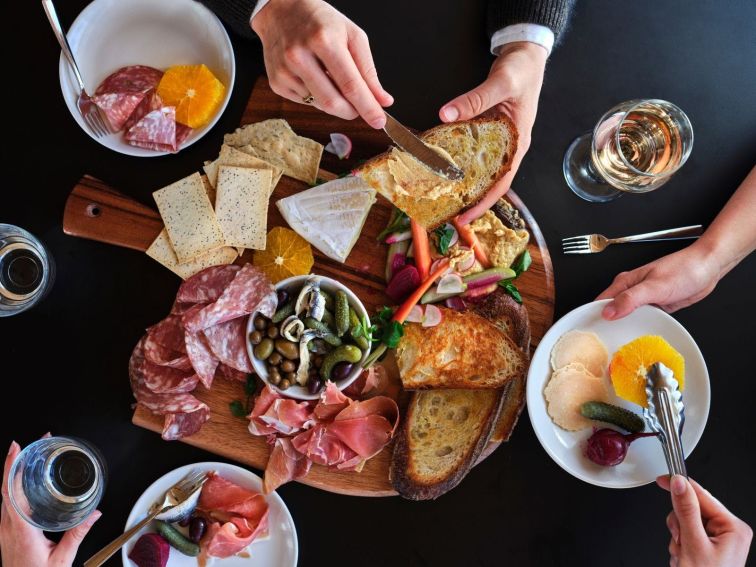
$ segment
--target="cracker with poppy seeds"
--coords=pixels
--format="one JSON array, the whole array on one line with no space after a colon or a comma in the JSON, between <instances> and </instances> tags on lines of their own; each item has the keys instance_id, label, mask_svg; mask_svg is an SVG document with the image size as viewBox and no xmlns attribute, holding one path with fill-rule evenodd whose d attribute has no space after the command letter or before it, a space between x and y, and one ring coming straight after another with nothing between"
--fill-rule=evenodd
<instances>
[{"instance_id":1,"label":"cracker with poppy seeds","mask_svg":"<svg viewBox=\"0 0 756 567\"><path fill-rule=\"evenodd\" d=\"M261 169L270 169L272 174L272 178L270 190L272 192L280 179L283 173L282 169L248 153L239 150L233 147L224 144L221 148L220 154L216 160L205 164L203 169L207 175L208 182L214 187L217 185L218 169L221 165L256 168Z\"/></svg>"},{"instance_id":2,"label":"cracker with poppy seeds","mask_svg":"<svg viewBox=\"0 0 756 567\"><path fill-rule=\"evenodd\" d=\"M176 274L183 279L187 279L193 275L206 268L212 266L231 263L237 258L237 252L234 248L225 246L215 249L200 256L193 260L182 264L178 260L169 240L167 231L164 228L147 250L146 254Z\"/></svg>"},{"instance_id":3,"label":"cracker with poppy seeds","mask_svg":"<svg viewBox=\"0 0 756 567\"><path fill-rule=\"evenodd\" d=\"M223 233L199 173L195 173L153 193L154 198L166 228L170 242L180 263L185 263L226 244Z\"/></svg>"},{"instance_id":4,"label":"cracker with poppy seeds","mask_svg":"<svg viewBox=\"0 0 756 567\"><path fill-rule=\"evenodd\" d=\"M266 244L267 218L271 179L271 170L221 165L218 171L216 206L216 214L224 235L226 245L260 250L264 250Z\"/></svg>"}]
</instances>

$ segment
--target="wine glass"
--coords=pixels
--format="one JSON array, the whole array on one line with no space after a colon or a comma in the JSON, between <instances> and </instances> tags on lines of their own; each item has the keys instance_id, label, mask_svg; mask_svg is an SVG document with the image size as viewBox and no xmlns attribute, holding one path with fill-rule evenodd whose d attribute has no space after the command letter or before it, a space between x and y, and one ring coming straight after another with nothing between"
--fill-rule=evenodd
<instances>
[{"instance_id":1,"label":"wine glass","mask_svg":"<svg viewBox=\"0 0 756 567\"><path fill-rule=\"evenodd\" d=\"M666 101L655 99L625 101L611 109L601 117L592 133L588 132L573 141L566 152L563 163L563 173L568 186L576 195L590 202L607 202L615 199L624 193L642 193L654 190L666 183L671 177L688 159L693 146L693 130L689 119L679 107Z\"/></svg>"}]
</instances>

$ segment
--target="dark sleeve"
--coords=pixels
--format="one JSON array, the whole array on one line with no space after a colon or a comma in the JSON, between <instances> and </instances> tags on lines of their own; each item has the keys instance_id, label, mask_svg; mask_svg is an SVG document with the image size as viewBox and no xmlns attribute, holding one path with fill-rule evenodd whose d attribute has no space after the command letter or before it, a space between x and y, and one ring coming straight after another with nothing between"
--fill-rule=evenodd
<instances>
[{"instance_id":1,"label":"dark sleeve","mask_svg":"<svg viewBox=\"0 0 756 567\"><path fill-rule=\"evenodd\" d=\"M530 23L542 25L550 28L555 36L555 43L559 42L560 36L565 29L575 0L488 0L487 29L489 38L498 30L506 26L521 23Z\"/></svg>"},{"instance_id":2,"label":"dark sleeve","mask_svg":"<svg viewBox=\"0 0 756 567\"><path fill-rule=\"evenodd\" d=\"M242 37L249 39L257 39L257 35L252 30L249 23L250 17L257 3L257 0L199 0L212 11L230 28Z\"/></svg>"}]
</instances>

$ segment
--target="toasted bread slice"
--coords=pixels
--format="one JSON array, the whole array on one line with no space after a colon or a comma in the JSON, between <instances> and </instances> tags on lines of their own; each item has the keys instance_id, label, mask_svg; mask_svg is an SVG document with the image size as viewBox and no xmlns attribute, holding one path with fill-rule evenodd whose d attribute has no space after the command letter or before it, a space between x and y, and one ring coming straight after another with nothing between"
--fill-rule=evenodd
<instances>
[{"instance_id":1,"label":"toasted bread slice","mask_svg":"<svg viewBox=\"0 0 756 567\"><path fill-rule=\"evenodd\" d=\"M434 499L455 487L463 478L486 446L504 398L503 390L433 390L413 393L404 418L404 423L395 443L390 471L390 478L393 486L401 496L414 500Z\"/></svg>"},{"instance_id":2,"label":"toasted bread slice","mask_svg":"<svg viewBox=\"0 0 756 567\"><path fill-rule=\"evenodd\" d=\"M479 315L470 311L460 312L442 307L443 321L434 327L426 328L416 324L408 324L396 351L396 356L403 386L407 390L441 388L479 389L500 388L510 381L524 374L527 358L515 342L493 323Z\"/></svg>"},{"instance_id":3,"label":"toasted bread slice","mask_svg":"<svg viewBox=\"0 0 756 567\"><path fill-rule=\"evenodd\" d=\"M458 166L465 174L464 180L455 182L449 181L433 173L408 154L395 148L370 160L361 167L360 174L371 186L421 225L430 230L456 216L461 210L477 203L494 183L500 179L511 167L517 145L517 132L510 119L504 115L496 117L481 117L470 120L441 125L425 132L419 136L427 144L433 146Z\"/></svg>"}]
</instances>

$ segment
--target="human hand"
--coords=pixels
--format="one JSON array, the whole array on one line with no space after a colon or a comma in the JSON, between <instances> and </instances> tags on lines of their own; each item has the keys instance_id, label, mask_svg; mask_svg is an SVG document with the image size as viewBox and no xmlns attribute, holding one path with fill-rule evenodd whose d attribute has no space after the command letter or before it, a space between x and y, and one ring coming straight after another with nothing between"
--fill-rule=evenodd
<instances>
[{"instance_id":1,"label":"human hand","mask_svg":"<svg viewBox=\"0 0 756 567\"><path fill-rule=\"evenodd\" d=\"M680 475L676 475L670 480L669 475L657 478L658 485L671 493L673 510L667 517L666 522L671 535L669 546L671 567L738 567L745 566L753 533L750 527L734 515L705 489L690 478L690 482Z\"/></svg>"},{"instance_id":2,"label":"human hand","mask_svg":"<svg viewBox=\"0 0 756 567\"><path fill-rule=\"evenodd\" d=\"M2 489L2 504L0 508L0 544L1 564L6 567L27 567L31 564L35 567L68 567L72 565L79 546L91 527L101 517L101 512L96 510L80 525L66 532L57 545L46 538L42 530L28 523L18 514L9 500L8 491L8 480L12 463L20 452L20 446L14 441L11 445L4 466Z\"/></svg>"},{"instance_id":3,"label":"human hand","mask_svg":"<svg viewBox=\"0 0 756 567\"><path fill-rule=\"evenodd\" d=\"M539 96L542 84L547 56L546 50L540 45L529 42L512 42L504 45L493 64L486 80L474 89L452 100L441 108L439 114L442 121L447 122L470 119L481 114L504 114L512 120L518 132L517 148L510 171L492 188L480 204L461 216L462 224L467 224L476 217L476 213L470 211L486 210L509 189L518 168L530 145L532 128L536 117Z\"/></svg>"},{"instance_id":4,"label":"human hand","mask_svg":"<svg viewBox=\"0 0 756 567\"><path fill-rule=\"evenodd\" d=\"M373 128L382 128L386 122L382 107L393 104L393 98L383 88L378 79L367 36L364 31L337 10L322 0L272 0L251 20L251 26L261 39L264 50L264 60L271 87L277 94L299 103L311 94L314 98L313 105L330 114L346 119L354 119L359 115Z\"/></svg>"},{"instance_id":5,"label":"human hand","mask_svg":"<svg viewBox=\"0 0 756 567\"><path fill-rule=\"evenodd\" d=\"M684 249L658 259L632 271L620 273L606 290L595 299L614 299L602 309L602 316L608 320L615 320L626 316L642 305L651 304L657 305L668 312L673 312L697 302L707 296L715 287L722 275L722 271L713 254L709 253L701 243L697 242Z\"/></svg>"}]
</instances>

